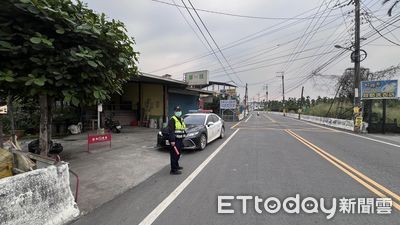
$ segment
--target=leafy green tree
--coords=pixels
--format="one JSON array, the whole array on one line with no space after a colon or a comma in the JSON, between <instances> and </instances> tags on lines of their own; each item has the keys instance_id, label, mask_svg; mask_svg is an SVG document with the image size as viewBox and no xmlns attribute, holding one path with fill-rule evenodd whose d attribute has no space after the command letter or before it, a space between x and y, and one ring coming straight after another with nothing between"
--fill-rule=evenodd
<instances>
[{"instance_id":1,"label":"leafy green tree","mask_svg":"<svg viewBox=\"0 0 400 225\"><path fill-rule=\"evenodd\" d=\"M37 98L40 106L40 140L41 154L47 155L49 149L47 144L51 137L52 108L51 106L55 99L60 99L75 106L95 104L109 99L112 93L121 93L123 84L133 76L137 74L137 59L138 53L133 50L134 40L127 35L124 23L113 20L108 20L104 14L99 15L78 0L4 0L0 9L0 90L9 91L24 98Z\"/></svg>"}]
</instances>

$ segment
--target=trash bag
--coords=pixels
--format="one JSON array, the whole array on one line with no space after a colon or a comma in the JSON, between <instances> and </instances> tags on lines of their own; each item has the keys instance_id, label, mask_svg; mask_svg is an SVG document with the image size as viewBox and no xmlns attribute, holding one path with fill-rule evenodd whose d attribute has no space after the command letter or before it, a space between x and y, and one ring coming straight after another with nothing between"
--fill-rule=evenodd
<instances>
[{"instance_id":1,"label":"trash bag","mask_svg":"<svg viewBox=\"0 0 400 225\"><path fill-rule=\"evenodd\" d=\"M13 175L12 171L13 165L13 156L11 152L7 150L3 149L0 149L0 179L6 177L8 177Z\"/></svg>"},{"instance_id":2,"label":"trash bag","mask_svg":"<svg viewBox=\"0 0 400 225\"><path fill-rule=\"evenodd\" d=\"M57 155L61 153L63 150L63 146L59 143L54 143L51 147L49 153L50 154L57 154Z\"/></svg>"},{"instance_id":3,"label":"trash bag","mask_svg":"<svg viewBox=\"0 0 400 225\"><path fill-rule=\"evenodd\" d=\"M63 146L59 143L53 143L53 141L50 141L49 144L49 154L60 154L63 150ZM38 139L33 141L28 144L28 148L29 152L36 154L40 154L39 141Z\"/></svg>"},{"instance_id":4,"label":"trash bag","mask_svg":"<svg viewBox=\"0 0 400 225\"><path fill-rule=\"evenodd\" d=\"M35 140L31 142L28 145L28 151L35 154L39 154L40 152L39 144L39 140Z\"/></svg>"}]
</instances>

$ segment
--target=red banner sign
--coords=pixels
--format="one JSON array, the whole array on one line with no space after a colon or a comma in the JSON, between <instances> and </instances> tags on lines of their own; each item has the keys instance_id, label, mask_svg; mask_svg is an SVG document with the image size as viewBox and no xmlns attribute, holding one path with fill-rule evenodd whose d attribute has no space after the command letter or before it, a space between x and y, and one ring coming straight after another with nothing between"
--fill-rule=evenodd
<instances>
[{"instance_id":1,"label":"red banner sign","mask_svg":"<svg viewBox=\"0 0 400 225\"><path fill-rule=\"evenodd\" d=\"M97 143L108 142L110 142L110 149L111 147L112 136L109 132L109 134L88 134L88 152L89 150L89 145Z\"/></svg>"}]
</instances>

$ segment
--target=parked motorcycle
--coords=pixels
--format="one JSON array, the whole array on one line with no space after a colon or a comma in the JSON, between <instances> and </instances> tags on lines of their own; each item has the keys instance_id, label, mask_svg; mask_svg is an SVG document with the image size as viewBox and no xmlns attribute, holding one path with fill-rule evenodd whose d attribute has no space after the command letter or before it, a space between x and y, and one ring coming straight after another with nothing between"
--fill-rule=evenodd
<instances>
[{"instance_id":1,"label":"parked motorcycle","mask_svg":"<svg viewBox=\"0 0 400 225\"><path fill-rule=\"evenodd\" d=\"M110 116L105 118L105 128L109 130L114 133L120 133L122 128L122 127L119 122L118 120L113 120L113 115L111 114Z\"/></svg>"},{"instance_id":2,"label":"parked motorcycle","mask_svg":"<svg viewBox=\"0 0 400 225\"><path fill-rule=\"evenodd\" d=\"M59 143L54 143L53 141L49 141L49 154L52 155L56 155L60 154L63 150L63 146ZM28 144L28 148L29 152L36 154L40 154L39 139L32 141Z\"/></svg>"}]
</instances>

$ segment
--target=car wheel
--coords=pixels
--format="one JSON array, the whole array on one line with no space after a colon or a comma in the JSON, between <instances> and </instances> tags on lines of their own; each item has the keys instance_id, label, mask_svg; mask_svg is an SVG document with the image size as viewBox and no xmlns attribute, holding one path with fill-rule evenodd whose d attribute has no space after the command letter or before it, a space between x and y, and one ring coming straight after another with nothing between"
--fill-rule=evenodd
<instances>
[{"instance_id":1,"label":"car wheel","mask_svg":"<svg viewBox=\"0 0 400 225\"><path fill-rule=\"evenodd\" d=\"M205 134L201 134L199 144L199 150L204 150L207 144L207 138Z\"/></svg>"},{"instance_id":2,"label":"car wheel","mask_svg":"<svg viewBox=\"0 0 400 225\"><path fill-rule=\"evenodd\" d=\"M223 126L221 129L220 137L218 138L223 139L225 135L225 129Z\"/></svg>"}]
</instances>

